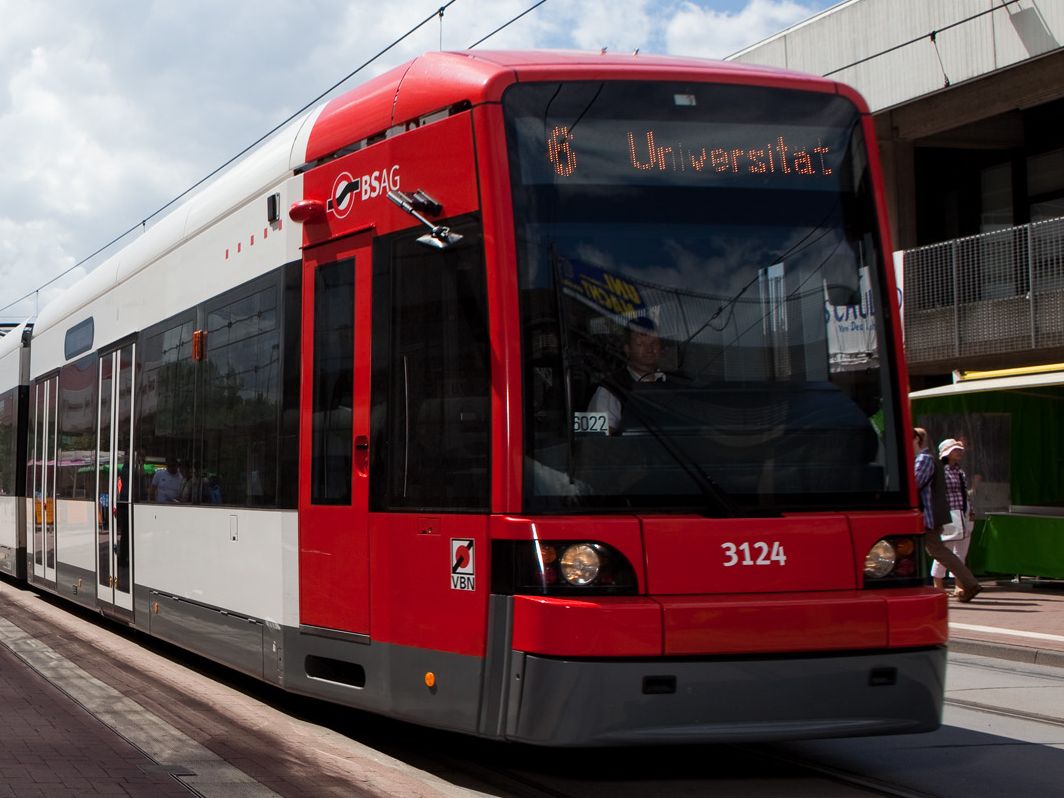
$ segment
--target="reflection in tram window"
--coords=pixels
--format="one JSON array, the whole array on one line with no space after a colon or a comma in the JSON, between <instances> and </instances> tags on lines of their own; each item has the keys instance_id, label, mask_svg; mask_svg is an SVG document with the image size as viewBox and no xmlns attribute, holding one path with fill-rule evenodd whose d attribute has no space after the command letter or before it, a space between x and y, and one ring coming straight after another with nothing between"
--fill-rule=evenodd
<instances>
[{"instance_id":1,"label":"reflection in tram window","mask_svg":"<svg viewBox=\"0 0 1064 798\"><path fill-rule=\"evenodd\" d=\"M204 473L195 476L200 479L214 477L226 503L250 506L269 506L275 503L276 492L277 450L276 443L281 384L280 338L277 285L272 285L207 311L207 353L202 368L204 386L201 447ZM198 490L194 500L203 501Z\"/></svg>"},{"instance_id":2,"label":"reflection in tram window","mask_svg":"<svg viewBox=\"0 0 1064 798\"><path fill-rule=\"evenodd\" d=\"M274 507L292 492L279 485L278 475L283 381L282 346L282 281L275 278L259 279L145 331L140 340L141 367L137 393L138 418L133 487L134 501L153 501L151 486L156 474L173 459L181 482L174 488L172 502L181 504ZM293 393L292 405L298 402L298 383ZM299 301L296 290L289 301ZM288 334L297 335L296 325Z\"/></svg>"},{"instance_id":3,"label":"reflection in tram window","mask_svg":"<svg viewBox=\"0 0 1064 798\"><path fill-rule=\"evenodd\" d=\"M59 376L59 402L58 406L59 456L57 467L56 493L58 499L78 499L91 501L95 488L95 458L97 414L96 398L97 378L97 356L93 354L63 367Z\"/></svg>"},{"instance_id":4,"label":"reflection in tram window","mask_svg":"<svg viewBox=\"0 0 1064 798\"><path fill-rule=\"evenodd\" d=\"M14 388L0 394L0 495L9 496L16 495L17 444L16 439L16 400L17 392Z\"/></svg>"},{"instance_id":5,"label":"reflection in tram window","mask_svg":"<svg viewBox=\"0 0 1064 798\"><path fill-rule=\"evenodd\" d=\"M186 313L179 317L151 328L143 334L139 350L142 364L138 385L138 449L142 454L133 487L135 501L149 501L149 485L156 468L162 467L169 457L185 462L191 461L193 438L193 415L195 406L196 362L192 358L192 343L195 323L193 314Z\"/></svg>"}]
</instances>

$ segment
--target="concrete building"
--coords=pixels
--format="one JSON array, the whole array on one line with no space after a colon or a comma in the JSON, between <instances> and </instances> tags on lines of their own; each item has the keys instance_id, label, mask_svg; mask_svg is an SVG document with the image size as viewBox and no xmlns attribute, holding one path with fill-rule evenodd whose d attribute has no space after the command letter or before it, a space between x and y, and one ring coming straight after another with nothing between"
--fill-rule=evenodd
<instances>
[{"instance_id":1,"label":"concrete building","mask_svg":"<svg viewBox=\"0 0 1064 798\"><path fill-rule=\"evenodd\" d=\"M1064 361L1064 0L848 0L737 54L732 60L778 66L832 77L856 87L868 101L877 123L895 249L903 250L906 345L912 387L926 387L949 381L951 372Z\"/></svg>"}]
</instances>

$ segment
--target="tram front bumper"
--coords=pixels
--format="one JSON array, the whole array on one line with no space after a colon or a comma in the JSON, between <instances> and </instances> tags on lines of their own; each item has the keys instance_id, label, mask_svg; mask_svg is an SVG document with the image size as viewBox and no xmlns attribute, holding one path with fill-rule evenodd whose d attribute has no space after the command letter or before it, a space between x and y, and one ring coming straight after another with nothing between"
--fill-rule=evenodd
<instances>
[{"instance_id":1,"label":"tram front bumper","mask_svg":"<svg viewBox=\"0 0 1064 798\"><path fill-rule=\"evenodd\" d=\"M791 739L932 731L941 721L948 626L945 594L926 587L911 589L704 596L558 597L514 596L508 707L505 736L513 740L546 745L601 745Z\"/></svg>"},{"instance_id":2,"label":"tram front bumper","mask_svg":"<svg viewBox=\"0 0 1064 798\"><path fill-rule=\"evenodd\" d=\"M514 652L511 664L511 690L506 738L524 743L555 746L594 746L782 740L934 731L941 721L946 659L945 645L917 650L712 659L586 660L550 658Z\"/></svg>"}]
</instances>

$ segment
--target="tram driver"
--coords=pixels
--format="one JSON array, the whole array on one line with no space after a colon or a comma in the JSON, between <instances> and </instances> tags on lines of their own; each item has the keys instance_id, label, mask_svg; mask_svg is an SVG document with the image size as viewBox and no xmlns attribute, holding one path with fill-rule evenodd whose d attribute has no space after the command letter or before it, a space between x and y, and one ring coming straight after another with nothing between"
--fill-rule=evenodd
<instances>
[{"instance_id":1,"label":"tram driver","mask_svg":"<svg viewBox=\"0 0 1064 798\"><path fill-rule=\"evenodd\" d=\"M594 391L588 406L588 413L606 413L609 435L616 435L620 430L624 404L631 390L637 386L655 383L666 383L666 374L659 369L662 352L662 345L655 323L649 317L639 316L629 321L625 327L623 349L626 359L626 364L603 380Z\"/></svg>"}]
</instances>

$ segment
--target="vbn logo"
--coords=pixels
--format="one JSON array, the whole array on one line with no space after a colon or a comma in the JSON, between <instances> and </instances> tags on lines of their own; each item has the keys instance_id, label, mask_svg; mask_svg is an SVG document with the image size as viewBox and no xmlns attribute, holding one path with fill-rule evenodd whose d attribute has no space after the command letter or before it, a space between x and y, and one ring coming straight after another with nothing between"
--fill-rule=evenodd
<instances>
[{"instance_id":1,"label":"vbn logo","mask_svg":"<svg viewBox=\"0 0 1064 798\"><path fill-rule=\"evenodd\" d=\"M475 590L474 539L450 539L451 571L451 589L471 591Z\"/></svg>"}]
</instances>

